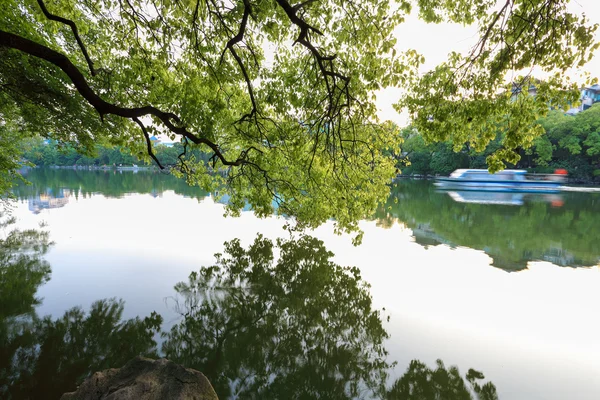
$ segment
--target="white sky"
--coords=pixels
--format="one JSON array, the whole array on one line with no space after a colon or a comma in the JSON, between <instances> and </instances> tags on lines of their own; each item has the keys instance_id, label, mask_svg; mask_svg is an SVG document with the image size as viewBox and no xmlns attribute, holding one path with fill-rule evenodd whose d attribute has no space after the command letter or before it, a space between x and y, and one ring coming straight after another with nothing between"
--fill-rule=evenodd
<instances>
[{"instance_id":1,"label":"white sky","mask_svg":"<svg viewBox=\"0 0 600 400\"><path fill-rule=\"evenodd\" d=\"M478 40L477 29L473 26L466 27L458 24L427 24L420 20L413 14L407 20L396 29L399 50L414 49L425 56L425 63L419 72L426 72L447 59L447 55L452 51L467 52ZM379 110L379 117L383 120L391 120L402 126L408 125L408 115L398 113L393 107L400 97L400 89L389 89L378 93L377 105ZM600 23L600 0L571 0L570 9L574 13L587 15L591 23ZM574 70L572 74L573 79L580 72L589 72L593 78L600 75L600 56L597 51L595 58L580 70Z\"/></svg>"}]
</instances>

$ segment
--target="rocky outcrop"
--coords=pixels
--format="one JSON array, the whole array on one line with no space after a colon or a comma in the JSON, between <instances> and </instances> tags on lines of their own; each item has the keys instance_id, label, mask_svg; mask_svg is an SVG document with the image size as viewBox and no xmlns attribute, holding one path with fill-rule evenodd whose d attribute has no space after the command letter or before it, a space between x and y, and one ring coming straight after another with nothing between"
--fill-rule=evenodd
<instances>
[{"instance_id":1,"label":"rocky outcrop","mask_svg":"<svg viewBox=\"0 0 600 400\"><path fill-rule=\"evenodd\" d=\"M154 360L140 357L136 357L120 369L110 369L95 373L84 381L75 392L65 393L60 400L161 400L165 399L184 400L214 400L218 398L208 379L201 373L195 370L186 368L171 361L164 359Z\"/></svg>"}]
</instances>

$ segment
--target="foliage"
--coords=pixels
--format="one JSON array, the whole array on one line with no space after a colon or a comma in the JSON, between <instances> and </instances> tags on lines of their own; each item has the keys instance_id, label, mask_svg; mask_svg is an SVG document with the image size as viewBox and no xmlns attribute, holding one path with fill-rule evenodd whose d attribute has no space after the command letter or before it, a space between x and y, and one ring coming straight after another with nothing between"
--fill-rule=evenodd
<instances>
[{"instance_id":1,"label":"foliage","mask_svg":"<svg viewBox=\"0 0 600 400\"><path fill-rule=\"evenodd\" d=\"M394 174L393 162L381 152L395 145L396 135L378 125L372 91L408 80L419 60L414 52L396 53L392 31L405 15L408 5L398 8L390 2L370 0L349 5L341 1L307 2L295 8L285 0L271 2L247 1L233 3L160 0L156 1L134 0L125 2L57 0L51 1L9 0L0 14L0 76L3 119L15 121L20 133L51 137L89 156L98 143L124 147L137 156L147 152L146 158L155 156L147 136L160 133L183 139L183 148L174 170L209 191L223 183L221 175L208 173L213 169L227 170L225 191L232 197L228 207L234 215L249 201L260 216L273 212L272 199L289 215L295 215L299 228L315 226L334 216L341 230L358 230L357 221L367 215L388 192L386 184ZM194 146L212 154L210 169L190 151Z\"/></svg>"},{"instance_id":2,"label":"foliage","mask_svg":"<svg viewBox=\"0 0 600 400\"><path fill-rule=\"evenodd\" d=\"M530 149L519 149L520 160L512 166L531 170L535 172L550 173L559 168L565 168L569 173L569 177L576 181L593 181L596 177L593 172L600 164L600 103L573 116L569 116L557 110L552 111L538 122L543 129L544 135L534 138ZM458 168L485 168L485 159L499 149L505 135L498 131L495 139L487 145L484 151L480 152L464 147L457 152L450 152L450 142L427 143L425 139L413 126L400 131L403 141L402 149L404 156L398 158L398 167L402 169L402 174L439 175L446 175Z\"/></svg>"},{"instance_id":3,"label":"foliage","mask_svg":"<svg viewBox=\"0 0 600 400\"><path fill-rule=\"evenodd\" d=\"M447 369L441 360L437 360L436 370L432 370L423 363L417 360L412 360L405 374L397 380L387 394L386 398L392 400L429 400L433 399L456 400L498 400L495 386L490 382L480 385L477 380L486 379L481 372L470 369L463 379L460 374L458 368L453 366ZM468 382L470 389L466 384L464 379Z\"/></svg>"},{"instance_id":4,"label":"foliage","mask_svg":"<svg viewBox=\"0 0 600 400\"><path fill-rule=\"evenodd\" d=\"M23 151L23 146L24 142L15 131L10 122L2 121L1 115L1 108L2 104L0 102L0 200L11 197L10 191L15 181L21 180L21 175L17 172L23 165L21 158Z\"/></svg>"},{"instance_id":5,"label":"foliage","mask_svg":"<svg viewBox=\"0 0 600 400\"><path fill-rule=\"evenodd\" d=\"M457 23L470 24L475 23L479 28L479 41L468 54L451 53L448 61L423 75L398 106L407 107L412 117L413 126L429 141L451 141L457 151L465 144L477 151L483 151L489 142L495 138L498 131L503 132L502 145L486 159L492 172L502 168L506 162L515 164L520 160L519 147L531 147L534 139L544 132L534 121L547 114L549 106L555 108L566 108L579 100L579 88L565 73L569 67L582 65L590 59L598 46L593 37L598 26L587 26L586 17L568 12L568 1L520 0L501 2L482 0L462 0L452 3L452 10L447 9L449 2L434 0L419 0L421 15L425 20L437 23L447 19ZM535 80L531 75L519 76L524 71L531 71L534 67L550 76L544 81ZM528 94L532 86L536 91L535 97ZM507 83L508 76L514 77Z\"/></svg>"},{"instance_id":6,"label":"foliage","mask_svg":"<svg viewBox=\"0 0 600 400\"><path fill-rule=\"evenodd\" d=\"M314 227L333 217L338 230L358 231L357 221L368 216L389 193L388 184L396 169L389 150L398 148L398 132L377 120L374 91L388 87L409 88L409 94L400 105L408 108L419 131L429 140L452 141L455 150L468 141L475 150L483 150L499 127L506 132L500 147L487 158L491 169L500 168L502 160L516 162L515 147L529 145L540 131L534 122L549 101L557 105L574 100L573 86L556 76L538 86L538 96L532 99L505 85L507 72L537 66L547 72L586 62L595 47L592 39L596 26L588 26L586 19L566 12L567 1L511 0L498 12L492 0L450 2L437 0L348 2L343 0L306 1L293 5L286 0L221 2L217 1L128 0L124 2L108 0L8 0L0 12L0 120L12 123L15 134L49 137L89 157L98 144L126 148L130 154L160 163L148 136L161 133L183 140L183 148L173 167L175 172L208 191L225 184L222 190L231 197L227 209L236 215L248 201L260 216L273 212L273 200L282 211L296 218L297 228ZM416 72L424 59L413 50L398 52L393 31L415 8L426 22L477 23L482 39L467 57L451 53L449 61L416 81ZM211 165L198 158L192 147L209 154ZM517 83L520 90L532 79L526 77ZM534 25L537 35L521 34ZM221 169L227 176L211 173Z\"/></svg>"},{"instance_id":7,"label":"foliage","mask_svg":"<svg viewBox=\"0 0 600 400\"><path fill-rule=\"evenodd\" d=\"M537 156L534 160L535 164L533 165L524 160L524 166L549 166L556 168L566 168L571 176L579 179L594 180L593 170L597 168L600 162L598 155L600 151L600 104L596 104L590 108L573 116L566 116L557 111L551 112L548 117L539 121L545 130L545 135L535 144L534 151Z\"/></svg>"},{"instance_id":8,"label":"foliage","mask_svg":"<svg viewBox=\"0 0 600 400\"><path fill-rule=\"evenodd\" d=\"M32 140L29 146L23 154L24 159L37 166L108 166L108 167L121 165L152 165L145 158L143 153L135 155L130 153L127 148L116 146L112 146L96 145L89 155L83 155L74 147L70 145L63 145L55 141L44 141L39 138ZM176 164L178 159L178 155L182 152L183 145L179 143L175 143L170 147L163 145L157 145L154 149L155 156L163 165ZM197 160L208 162L209 156L205 153L196 150L194 155Z\"/></svg>"}]
</instances>

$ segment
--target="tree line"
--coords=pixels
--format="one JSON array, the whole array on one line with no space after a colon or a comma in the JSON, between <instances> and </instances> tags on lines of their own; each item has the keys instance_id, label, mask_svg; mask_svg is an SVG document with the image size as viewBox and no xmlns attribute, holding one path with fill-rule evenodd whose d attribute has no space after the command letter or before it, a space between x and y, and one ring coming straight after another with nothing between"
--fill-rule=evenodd
<instances>
[{"instance_id":1,"label":"tree line","mask_svg":"<svg viewBox=\"0 0 600 400\"><path fill-rule=\"evenodd\" d=\"M29 140L22 158L38 166L93 166L97 167L108 166L130 165L134 164L150 166L156 165L149 160L145 153L136 153L123 146L115 146L98 144L88 153L84 152L72 145L54 140L44 140L39 137ZM183 153L183 145L175 142L172 146L158 145L154 147L154 153L162 165L177 165L179 155ZM194 154L197 160L208 161L209 155L196 149L188 151Z\"/></svg>"},{"instance_id":2,"label":"tree line","mask_svg":"<svg viewBox=\"0 0 600 400\"><path fill-rule=\"evenodd\" d=\"M549 112L547 116L538 120L539 125L543 128L544 134L534 139L530 148L519 148L520 159L515 163L506 165L510 168L526 169L532 172L543 173L550 173L556 169L563 168L567 170L571 178L577 181L596 182L600 180L600 103L573 116L566 115L560 111L554 110ZM443 141L434 143L428 142L414 127L410 126L399 131L403 141L401 148L402 153L395 156L399 161L398 166L403 175L447 175L459 168L487 168L487 157L499 149L504 138L501 132L481 152L466 144L458 148L449 141Z\"/></svg>"}]
</instances>

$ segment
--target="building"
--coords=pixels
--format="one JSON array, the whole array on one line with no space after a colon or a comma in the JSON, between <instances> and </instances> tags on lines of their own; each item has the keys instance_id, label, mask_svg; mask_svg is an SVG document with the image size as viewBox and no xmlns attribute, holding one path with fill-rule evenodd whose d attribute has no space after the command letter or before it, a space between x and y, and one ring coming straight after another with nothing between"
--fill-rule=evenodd
<instances>
[{"instance_id":1,"label":"building","mask_svg":"<svg viewBox=\"0 0 600 400\"><path fill-rule=\"evenodd\" d=\"M592 105L600 101L600 84L595 84L589 87L585 87L581 89L581 94L580 99L581 103L576 107L570 109L565 113L572 116L577 114L582 111L589 109Z\"/></svg>"},{"instance_id":2,"label":"building","mask_svg":"<svg viewBox=\"0 0 600 400\"><path fill-rule=\"evenodd\" d=\"M585 87L581 89L580 104L579 106L570 109L565 113L568 115L575 115L582 111L589 109L592 105L600 101L600 84L595 84L589 87ZM512 98L515 99L517 95L525 92L525 88L513 82L512 93ZM531 96L535 97L537 94L537 88L534 84L530 84L527 89L527 93Z\"/></svg>"},{"instance_id":3,"label":"building","mask_svg":"<svg viewBox=\"0 0 600 400\"><path fill-rule=\"evenodd\" d=\"M595 84L590 87L584 88L581 91L581 112L591 107L596 102L600 101L600 84Z\"/></svg>"}]
</instances>

